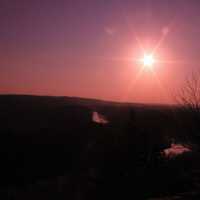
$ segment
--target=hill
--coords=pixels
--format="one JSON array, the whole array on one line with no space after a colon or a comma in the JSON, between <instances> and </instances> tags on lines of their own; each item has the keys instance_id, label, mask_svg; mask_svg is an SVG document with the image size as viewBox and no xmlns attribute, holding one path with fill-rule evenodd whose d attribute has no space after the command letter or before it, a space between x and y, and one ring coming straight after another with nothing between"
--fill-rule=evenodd
<instances>
[{"instance_id":1,"label":"hill","mask_svg":"<svg viewBox=\"0 0 200 200\"><path fill-rule=\"evenodd\" d=\"M199 173L198 153L189 153L172 160L165 159L161 153L165 148L169 147L172 141L188 142L187 130L183 127L178 108L169 106L120 103L72 97L59 97L16 95L0 95L0 154L1 160L0 183L0 196L10 199L101 199L119 198L128 199L131 197L138 199L147 199L153 197L159 197L178 194L186 190L190 192L194 184L193 173ZM99 120L95 121L93 117L94 111L96 116L105 119L107 123L103 123ZM190 171L187 175L184 170Z\"/></svg>"}]
</instances>

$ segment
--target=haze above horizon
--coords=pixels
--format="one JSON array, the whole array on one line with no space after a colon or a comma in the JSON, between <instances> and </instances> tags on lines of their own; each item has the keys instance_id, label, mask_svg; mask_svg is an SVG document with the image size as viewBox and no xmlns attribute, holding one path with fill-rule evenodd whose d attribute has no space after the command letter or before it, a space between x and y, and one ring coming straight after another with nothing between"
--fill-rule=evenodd
<instances>
[{"instance_id":1,"label":"haze above horizon","mask_svg":"<svg viewBox=\"0 0 200 200\"><path fill-rule=\"evenodd\" d=\"M173 95L183 84L186 76L199 68L198 62L200 49L199 39L200 27L200 20L199 16L200 2L195 0L185 1L176 0L172 1L140 0L136 1L122 0L99 1L95 0L77 0L73 1L57 0L40 1L36 0L25 1L19 0L8 1L2 0L0 4L0 40L1 44L0 49L1 53L0 66L0 94L31 94L61 96L75 96L116 101L168 104L174 102ZM145 54L144 65L139 61Z\"/></svg>"}]
</instances>

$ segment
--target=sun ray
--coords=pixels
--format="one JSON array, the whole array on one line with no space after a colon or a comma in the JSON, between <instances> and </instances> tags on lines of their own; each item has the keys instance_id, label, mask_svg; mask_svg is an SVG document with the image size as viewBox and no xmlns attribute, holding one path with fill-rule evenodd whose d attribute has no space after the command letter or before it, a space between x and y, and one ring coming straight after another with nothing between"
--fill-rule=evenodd
<instances>
[{"instance_id":1,"label":"sun ray","mask_svg":"<svg viewBox=\"0 0 200 200\"><path fill-rule=\"evenodd\" d=\"M173 20L169 23L170 24L165 27L164 28L162 31L162 35L160 39L159 38L158 42L153 49L152 53L155 53L157 50L161 45L163 43L167 36L171 31L171 30L175 23L175 19Z\"/></svg>"},{"instance_id":2,"label":"sun ray","mask_svg":"<svg viewBox=\"0 0 200 200\"><path fill-rule=\"evenodd\" d=\"M137 34L136 33L135 29L132 25L133 23L132 19L130 23L129 16L127 14L127 9L126 11L123 5L124 4L122 4L119 6L123 9L122 10L124 16L125 22L129 29L131 33L132 34L133 34L135 40L140 49L144 54L145 50L145 49Z\"/></svg>"},{"instance_id":3,"label":"sun ray","mask_svg":"<svg viewBox=\"0 0 200 200\"><path fill-rule=\"evenodd\" d=\"M126 90L126 94L122 97L122 101L124 102L128 101L129 97L129 96L137 82L140 78L144 70L144 68L140 68L138 72L136 74L134 79L132 78L130 79L129 84L127 87L129 88Z\"/></svg>"}]
</instances>

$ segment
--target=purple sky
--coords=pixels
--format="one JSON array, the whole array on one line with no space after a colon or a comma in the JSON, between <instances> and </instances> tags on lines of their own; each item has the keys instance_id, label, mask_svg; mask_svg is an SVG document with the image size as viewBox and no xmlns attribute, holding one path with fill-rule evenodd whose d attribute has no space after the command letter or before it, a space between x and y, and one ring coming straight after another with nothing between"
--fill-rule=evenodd
<instances>
[{"instance_id":1,"label":"purple sky","mask_svg":"<svg viewBox=\"0 0 200 200\"><path fill-rule=\"evenodd\" d=\"M124 101L154 103L173 103L172 93L181 87L185 77L193 71L199 69L200 45L199 41L200 31L200 0L194 0L78 0L9 0L0 0L0 7L0 93L15 93L49 95L79 96L119 101ZM138 39L146 51L152 51L162 36L165 36L155 54L156 60L165 60L165 62L155 64L154 73L145 71L138 75L141 67L133 59L140 58L143 53L138 43Z\"/></svg>"}]
</instances>

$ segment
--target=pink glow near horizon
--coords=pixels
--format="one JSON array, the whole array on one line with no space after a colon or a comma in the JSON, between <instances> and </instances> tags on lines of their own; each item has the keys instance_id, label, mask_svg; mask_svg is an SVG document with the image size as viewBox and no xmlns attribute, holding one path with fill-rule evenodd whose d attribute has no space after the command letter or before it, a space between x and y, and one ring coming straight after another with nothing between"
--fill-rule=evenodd
<instances>
[{"instance_id":1,"label":"pink glow near horizon","mask_svg":"<svg viewBox=\"0 0 200 200\"><path fill-rule=\"evenodd\" d=\"M52 0L49 0L48 4L42 3L36 0L21 4L17 0L12 3L5 2L0 5L0 11L3 16L0 20L0 26L2 27L0 53L0 93L29 94L64 96L76 96L117 101L152 103L174 103L174 95L184 82L185 77L194 70L198 69L198 64L200 46L198 42L200 29L198 16L199 12L199 3L193 1L192 3L179 1L169 4L165 2L151 3L142 0L137 2L125 1L121 2L111 1L106 4L100 1L85 2L81 1L74 3L66 1L59 1L56 8ZM153 71L143 70L141 64L137 62L145 53L153 53L156 60L153 67ZM5 14L12 10L9 16Z\"/></svg>"}]
</instances>

